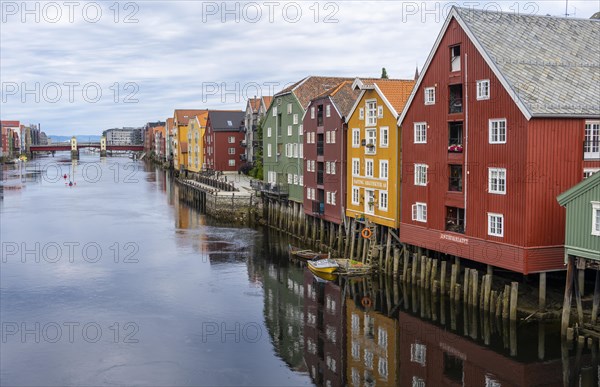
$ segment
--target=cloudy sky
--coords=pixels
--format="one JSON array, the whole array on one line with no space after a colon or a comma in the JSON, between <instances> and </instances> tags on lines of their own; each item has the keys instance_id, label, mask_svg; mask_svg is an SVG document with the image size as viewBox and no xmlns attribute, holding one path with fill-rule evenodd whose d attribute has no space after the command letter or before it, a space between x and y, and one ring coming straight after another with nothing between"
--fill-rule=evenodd
<instances>
[{"instance_id":1,"label":"cloudy sky","mask_svg":"<svg viewBox=\"0 0 600 387\"><path fill-rule=\"evenodd\" d=\"M97 134L110 127L137 126L171 116L174 108L245 108L245 98L260 94L270 94L308 75L364 76L378 77L385 66L391 78L412 78L416 67L424 64L451 4L494 10L556 16L565 14L565 1L468 1L464 2L338 1L268 1L246 2L154 1L28 2L0 0L1 11L0 40L1 119L41 124L43 130L53 135ZM588 18L598 10L598 2L569 0L568 11L573 17Z\"/></svg>"}]
</instances>

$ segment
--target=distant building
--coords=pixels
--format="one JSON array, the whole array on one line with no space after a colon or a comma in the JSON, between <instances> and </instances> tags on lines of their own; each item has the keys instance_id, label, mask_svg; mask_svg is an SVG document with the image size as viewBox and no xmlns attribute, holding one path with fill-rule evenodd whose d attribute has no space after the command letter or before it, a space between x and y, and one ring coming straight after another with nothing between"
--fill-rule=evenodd
<instances>
[{"instance_id":1,"label":"distant building","mask_svg":"<svg viewBox=\"0 0 600 387\"><path fill-rule=\"evenodd\" d=\"M257 128L261 120L266 114L266 112L270 105L272 100L272 96L265 96L248 99L245 114L245 139L242 145L246 147L245 154L247 162L253 163L255 160L255 154L261 144L262 139L258 137Z\"/></svg>"},{"instance_id":2,"label":"distant building","mask_svg":"<svg viewBox=\"0 0 600 387\"><path fill-rule=\"evenodd\" d=\"M18 151L19 147L15 148L15 135L18 142L18 134L20 130L20 121L0 121L0 156L15 157L15 149Z\"/></svg>"},{"instance_id":3,"label":"distant building","mask_svg":"<svg viewBox=\"0 0 600 387\"><path fill-rule=\"evenodd\" d=\"M102 135L105 136L107 141L107 145L137 145L142 144L142 128L123 127L125 128L117 128L105 130Z\"/></svg>"},{"instance_id":4,"label":"distant building","mask_svg":"<svg viewBox=\"0 0 600 387\"><path fill-rule=\"evenodd\" d=\"M49 139L44 131L40 132L39 143L41 145L47 145L49 143Z\"/></svg>"},{"instance_id":5,"label":"distant building","mask_svg":"<svg viewBox=\"0 0 600 387\"><path fill-rule=\"evenodd\" d=\"M244 138L244 111L209 111L206 126L204 142L205 149L204 154L207 169L222 171L237 171L241 167L242 157L244 154L244 149L241 145Z\"/></svg>"}]
</instances>

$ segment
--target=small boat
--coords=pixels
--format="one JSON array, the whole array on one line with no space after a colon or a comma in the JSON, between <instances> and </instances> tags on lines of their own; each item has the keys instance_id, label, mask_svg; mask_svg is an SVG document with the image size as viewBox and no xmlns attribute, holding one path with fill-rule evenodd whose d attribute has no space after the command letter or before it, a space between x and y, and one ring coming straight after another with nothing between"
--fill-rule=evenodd
<instances>
[{"instance_id":1,"label":"small boat","mask_svg":"<svg viewBox=\"0 0 600 387\"><path fill-rule=\"evenodd\" d=\"M324 259L308 261L307 264L310 270L317 273L327 273L331 274L339 268L339 264L335 260L327 258L329 259Z\"/></svg>"},{"instance_id":2,"label":"small boat","mask_svg":"<svg viewBox=\"0 0 600 387\"><path fill-rule=\"evenodd\" d=\"M328 253L318 253L313 251L309 249L302 249L289 245L289 252L291 256L294 256L294 258L305 260L323 259L328 258Z\"/></svg>"},{"instance_id":3,"label":"small boat","mask_svg":"<svg viewBox=\"0 0 600 387\"><path fill-rule=\"evenodd\" d=\"M338 277L338 275L334 273L329 273L317 272L311 271L315 280L320 283L326 283L331 281L335 281Z\"/></svg>"},{"instance_id":4,"label":"small boat","mask_svg":"<svg viewBox=\"0 0 600 387\"><path fill-rule=\"evenodd\" d=\"M348 259L343 259L337 258L335 260L339 267L338 273L344 275L359 275L371 273L372 269L371 265L365 264L359 261Z\"/></svg>"}]
</instances>

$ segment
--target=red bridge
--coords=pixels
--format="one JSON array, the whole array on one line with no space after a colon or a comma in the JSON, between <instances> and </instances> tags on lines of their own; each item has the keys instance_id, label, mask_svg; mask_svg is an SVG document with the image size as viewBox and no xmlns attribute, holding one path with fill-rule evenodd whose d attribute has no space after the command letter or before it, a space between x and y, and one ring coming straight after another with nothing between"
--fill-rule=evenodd
<instances>
[{"instance_id":1,"label":"red bridge","mask_svg":"<svg viewBox=\"0 0 600 387\"><path fill-rule=\"evenodd\" d=\"M38 145L30 145L30 151L33 152L63 151L71 151L71 143L58 143L60 144ZM144 145L112 145L106 144L106 150L109 151L113 150L116 151L144 151ZM100 149L101 147L100 143L81 143L77 142L77 150L84 148L96 148Z\"/></svg>"}]
</instances>

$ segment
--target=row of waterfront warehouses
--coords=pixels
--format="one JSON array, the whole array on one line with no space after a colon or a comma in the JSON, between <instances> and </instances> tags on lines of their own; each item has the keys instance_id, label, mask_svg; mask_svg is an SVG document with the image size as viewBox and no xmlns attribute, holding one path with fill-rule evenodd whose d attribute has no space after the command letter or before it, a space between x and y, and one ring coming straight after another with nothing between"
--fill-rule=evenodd
<instances>
[{"instance_id":1,"label":"row of waterfront warehouses","mask_svg":"<svg viewBox=\"0 0 600 387\"><path fill-rule=\"evenodd\" d=\"M401 243L527 274L564 269L566 211L557 201L557 197L600 169L600 47L599 20L520 15L453 8L447 19L422 70L412 79L385 79L308 76L275 94L248 100L245 111L201 110L175 110L164 126L146 132L146 147L181 172L200 173L204 170L239 171L247 167L262 180L258 186L263 195L338 226L346 225L349 218L379 227L383 233L392 232ZM600 260L600 197L592 197L575 220L585 237L572 237L584 258Z\"/></svg>"},{"instance_id":2,"label":"row of waterfront warehouses","mask_svg":"<svg viewBox=\"0 0 600 387\"><path fill-rule=\"evenodd\" d=\"M30 154L30 145L47 145L49 140L45 132L41 131L40 125L31 124L27 125L23 124L19 121L9 120L0 120L0 159L13 159L18 157L22 154Z\"/></svg>"}]
</instances>

